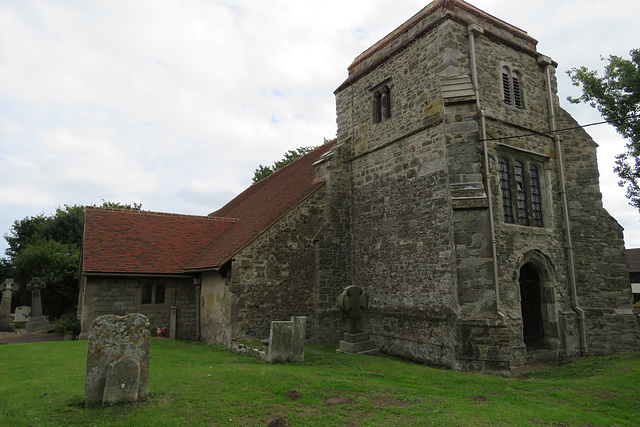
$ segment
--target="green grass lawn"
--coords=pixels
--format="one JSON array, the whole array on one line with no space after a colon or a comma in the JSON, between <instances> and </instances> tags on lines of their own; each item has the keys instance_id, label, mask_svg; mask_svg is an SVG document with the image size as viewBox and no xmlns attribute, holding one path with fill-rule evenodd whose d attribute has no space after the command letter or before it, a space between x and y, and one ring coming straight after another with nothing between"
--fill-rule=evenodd
<instances>
[{"instance_id":1,"label":"green grass lawn","mask_svg":"<svg viewBox=\"0 0 640 427\"><path fill-rule=\"evenodd\" d=\"M152 339L149 396L149 401L108 407L85 407L83 402L84 370L87 341L66 341L1 345L0 350L0 426L81 425L169 426L178 425L264 425L280 419L292 426L365 425L385 426L418 425L484 426L489 425L572 426L640 425L640 354L635 353L604 358L585 359L559 367L533 372L525 379L436 369L385 356L337 355L333 346L307 346L304 363L270 365L255 359L227 352L225 347L165 339Z\"/></svg>"}]
</instances>

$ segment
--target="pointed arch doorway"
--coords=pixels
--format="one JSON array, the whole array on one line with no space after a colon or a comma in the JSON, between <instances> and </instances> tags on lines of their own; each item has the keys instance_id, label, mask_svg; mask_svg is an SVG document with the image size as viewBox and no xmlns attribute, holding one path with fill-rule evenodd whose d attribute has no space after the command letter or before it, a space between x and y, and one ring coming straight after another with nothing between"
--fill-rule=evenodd
<instances>
[{"instance_id":1,"label":"pointed arch doorway","mask_svg":"<svg viewBox=\"0 0 640 427\"><path fill-rule=\"evenodd\" d=\"M540 348L544 347L544 333L541 303L541 293L540 278L535 268L529 262L521 267L519 280L524 343L528 349Z\"/></svg>"}]
</instances>

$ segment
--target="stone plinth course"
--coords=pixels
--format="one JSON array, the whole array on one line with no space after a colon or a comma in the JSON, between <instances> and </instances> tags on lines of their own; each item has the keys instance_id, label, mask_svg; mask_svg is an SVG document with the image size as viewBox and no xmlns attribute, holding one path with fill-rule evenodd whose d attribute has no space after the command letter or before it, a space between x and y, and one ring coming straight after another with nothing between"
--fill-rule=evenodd
<instances>
[{"instance_id":1,"label":"stone plinth course","mask_svg":"<svg viewBox=\"0 0 640 427\"><path fill-rule=\"evenodd\" d=\"M121 317L113 315L107 315L99 317L92 322L88 340L87 360L85 378L85 405L111 405L123 402L132 402L146 399L148 395L149 362L150 354L150 322L143 314L135 313Z\"/></svg>"}]
</instances>

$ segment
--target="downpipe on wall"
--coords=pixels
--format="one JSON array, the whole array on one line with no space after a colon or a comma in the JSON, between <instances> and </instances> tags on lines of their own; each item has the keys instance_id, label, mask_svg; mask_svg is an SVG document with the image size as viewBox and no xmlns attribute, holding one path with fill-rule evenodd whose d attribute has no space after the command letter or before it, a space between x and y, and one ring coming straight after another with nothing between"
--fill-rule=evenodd
<instances>
[{"instance_id":1,"label":"downpipe on wall","mask_svg":"<svg viewBox=\"0 0 640 427\"><path fill-rule=\"evenodd\" d=\"M553 132L558 162L560 190L563 214L563 219L566 236L566 244L570 285L571 291L571 300L572 308L578 315L578 321L580 337L580 350L582 356L588 356L588 349L587 342L585 312L580 306L577 297L577 286L574 259L574 251L572 241L568 208L564 170L563 153L560 137L556 134L557 128L555 110L553 100L553 92L551 86L551 73L550 69L553 65L552 60L546 56L542 55L538 57L538 64L545 67L545 78L548 100L550 119L549 123L551 134Z\"/></svg>"},{"instance_id":2,"label":"downpipe on wall","mask_svg":"<svg viewBox=\"0 0 640 427\"><path fill-rule=\"evenodd\" d=\"M490 234L492 249L492 259L493 269L494 287L496 302L496 311L499 318L505 317L500 311L501 305L499 287L499 281L497 259L497 240L496 235L493 209L492 194L489 175L489 159L486 126L486 117L485 112L481 105L477 74L477 63L475 49L475 34L483 34L484 31L482 27L476 24L470 24L467 28L468 32L470 55L470 61L473 87L476 100L476 106L480 119L480 135L483 145L483 162L486 193L487 197L489 221L490 225Z\"/></svg>"}]
</instances>

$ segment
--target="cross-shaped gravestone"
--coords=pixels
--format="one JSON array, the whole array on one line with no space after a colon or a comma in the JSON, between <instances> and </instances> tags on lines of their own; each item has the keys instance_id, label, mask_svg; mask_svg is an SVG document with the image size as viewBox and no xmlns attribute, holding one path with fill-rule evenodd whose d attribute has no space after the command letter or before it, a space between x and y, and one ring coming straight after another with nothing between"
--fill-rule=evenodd
<instances>
[{"instance_id":1,"label":"cross-shaped gravestone","mask_svg":"<svg viewBox=\"0 0 640 427\"><path fill-rule=\"evenodd\" d=\"M43 331L51 330L51 328L42 311L41 293L41 289L44 289L46 285L37 277L33 277L31 282L27 284L27 289L32 291L32 299L31 316L25 327L26 330L30 332Z\"/></svg>"},{"instance_id":2,"label":"cross-shaped gravestone","mask_svg":"<svg viewBox=\"0 0 640 427\"><path fill-rule=\"evenodd\" d=\"M348 316L349 326L349 334L356 334L364 332L362 321L363 313L362 311L368 307L368 294L360 287L356 285L346 287L338 299L338 306L342 312Z\"/></svg>"},{"instance_id":3,"label":"cross-shaped gravestone","mask_svg":"<svg viewBox=\"0 0 640 427\"><path fill-rule=\"evenodd\" d=\"M17 290L12 279L6 279L0 286L0 290L2 290L2 300L0 304L0 331L5 332L13 332L14 330L11 324L10 316L11 308L12 292Z\"/></svg>"},{"instance_id":4,"label":"cross-shaped gravestone","mask_svg":"<svg viewBox=\"0 0 640 427\"><path fill-rule=\"evenodd\" d=\"M40 291L46 287L45 283L40 280L39 277L33 277L31 282L27 284L27 289L32 291L32 306L31 317L39 317L43 315L42 308L41 297L41 293Z\"/></svg>"},{"instance_id":5,"label":"cross-shaped gravestone","mask_svg":"<svg viewBox=\"0 0 640 427\"><path fill-rule=\"evenodd\" d=\"M39 277L33 277L31 282L27 284L27 289L30 290L38 290L42 289L46 287L45 283L40 280Z\"/></svg>"},{"instance_id":6,"label":"cross-shaped gravestone","mask_svg":"<svg viewBox=\"0 0 640 427\"><path fill-rule=\"evenodd\" d=\"M4 292L5 291L15 291L17 290L17 286L14 283L13 279L6 279L0 286L0 290Z\"/></svg>"}]
</instances>

